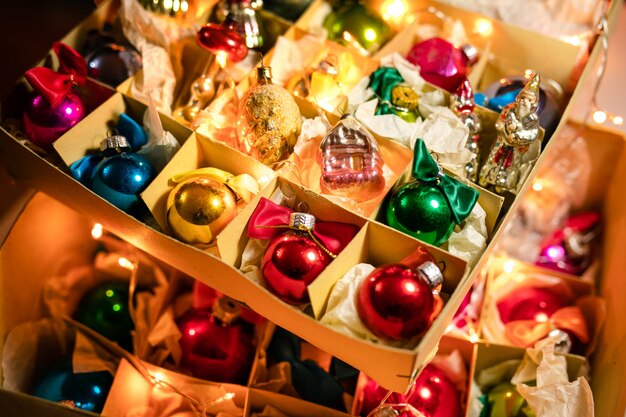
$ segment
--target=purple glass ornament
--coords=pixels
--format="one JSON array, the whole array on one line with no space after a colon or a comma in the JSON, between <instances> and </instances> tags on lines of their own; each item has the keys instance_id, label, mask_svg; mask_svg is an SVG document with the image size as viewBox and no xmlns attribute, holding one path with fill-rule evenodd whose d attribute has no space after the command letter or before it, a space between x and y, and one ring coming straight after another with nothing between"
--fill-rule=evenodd
<instances>
[{"instance_id":1,"label":"purple glass ornament","mask_svg":"<svg viewBox=\"0 0 626 417\"><path fill-rule=\"evenodd\" d=\"M86 57L89 76L113 87L117 86L131 76L142 67L141 55L133 48L114 43L108 43L98 47Z\"/></svg>"},{"instance_id":2,"label":"purple glass ornament","mask_svg":"<svg viewBox=\"0 0 626 417\"><path fill-rule=\"evenodd\" d=\"M85 115L85 108L80 98L73 93L69 93L58 106L52 108L42 95L36 94L30 100L23 114L24 132L33 143L46 149L50 149L53 142L59 138L64 133L79 122Z\"/></svg>"}]
</instances>

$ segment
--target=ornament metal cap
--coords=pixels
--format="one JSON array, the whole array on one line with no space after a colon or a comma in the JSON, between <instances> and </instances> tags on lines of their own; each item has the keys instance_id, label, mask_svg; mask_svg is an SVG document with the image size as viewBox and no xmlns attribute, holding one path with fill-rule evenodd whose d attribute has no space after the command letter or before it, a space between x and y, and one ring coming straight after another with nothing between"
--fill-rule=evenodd
<instances>
[{"instance_id":1,"label":"ornament metal cap","mask_svg":"<svg viewBox=\"0 0 626 417\"><path fill-rule=\"evenodd\" d=\"M222 326L228 326L234 322L241 314L241 308L239 304L229 297L224 296L217 299L214 303L212 312L212 316L221 322Z\"/></svg>"},{"instance_id":2,"label":"ornament metal cap","mask_svg":"<svg viewBox=\"0 0 626 417\"><path fill-rule=\"evenodd\" d=\"M478 50L474 45L470 44L463 44L460 48L465 55L467 59L467 65L471 66L472 65L477 62L480 56L480 54Z\"/></svg>"},{"instance_id":3,"label":"ornament metal cap","mask_svg":"<svg viewBox=\"0 0 626 417\"><path fill-rule=\"evenodd\" d=\"M108 149L126 148L130 149L131 148L127 138L121 135L113 135L103 139L100 143L100 150L103 151L110 150Z\"/></svg>"},{"instance_id":4,"label":"ornament metal cap","mask_svg":"<svg viewBox=\"0 0 626 417\"><path fill-rule=\"evenodd\" d=\"M548 333L548 337L553 338L555 343L555 352L562 353L570 353L572 346L572 340L569 334L562 330L558 329L554 329Z\"/></svg>"},{"instance_id":5,"label":"ornament metal cap","mask_svg":"<svg viewBox=\"0 0 626 417\"><path fill-rule=\"evenodd\" d=\"M311 215L312 214L298 212L294 212L290 214L289 225L295 228L304 228L308 230L313 230L316 221L315 216Z\"/></svg>"},{"instance_id":6,"label":"ornament metal cap","mask_svg":"<svg viewBox=\"0 0 626 417\"><path fill-rule=\"evenodd\" d=\"M434 263L430 261L427 261L418 266L417 270L420 276L427 282L431 289L435 288L443 283L444 278L439 267Z\"/></svg>"},{"instance_id":7,"label":"ornament metal cap","mask_svg":"<svg viewBox=\"0 0 626 417\"><path fill-rule=\"evenodd\" d=\"M272 72L271 67L261 64L261 66L257 68L257 82L262 83L264 82L267 83L272 81Z\"/></svg>"}]
</instances>

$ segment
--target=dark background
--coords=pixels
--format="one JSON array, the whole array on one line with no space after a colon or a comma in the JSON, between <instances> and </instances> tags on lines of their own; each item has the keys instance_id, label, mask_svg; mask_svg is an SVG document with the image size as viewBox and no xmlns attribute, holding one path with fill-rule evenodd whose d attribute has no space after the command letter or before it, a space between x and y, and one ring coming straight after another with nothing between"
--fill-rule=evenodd
<instances>
[{"instance_id":1,"label":"dark background","mask_svg":"<svg viewBox=\"0 0 626 417\"><path fill-rule=\"evenodd\" d=\"M93 0L5 0L0 3L0 96L4 95L10 87L25 71L34 66L45 57L54 41L61 38L96 8Z\"/></svg>"}]
</instances>

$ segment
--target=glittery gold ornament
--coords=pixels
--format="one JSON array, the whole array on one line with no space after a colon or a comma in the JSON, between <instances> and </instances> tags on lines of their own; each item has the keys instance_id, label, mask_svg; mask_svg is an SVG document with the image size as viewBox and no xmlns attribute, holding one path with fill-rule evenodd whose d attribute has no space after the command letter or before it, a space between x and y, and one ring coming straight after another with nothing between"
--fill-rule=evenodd
<instances>
[{"instance_id":1,"label":"glittery gold ornament","mask_svg":"<svg viewBox=\"0 0 626 417\"><path fill-rule=\"evenodd\" d=\"M290 93L282 87L272 84L271 79L271 68L262 65L258 70L258 81L256 85L250 88L242 100L237 114L237 132L241 149L265 164L270 165L285 158L292 152L302 125L302 118L298 107Z\"/></svg>"}]
</instances>

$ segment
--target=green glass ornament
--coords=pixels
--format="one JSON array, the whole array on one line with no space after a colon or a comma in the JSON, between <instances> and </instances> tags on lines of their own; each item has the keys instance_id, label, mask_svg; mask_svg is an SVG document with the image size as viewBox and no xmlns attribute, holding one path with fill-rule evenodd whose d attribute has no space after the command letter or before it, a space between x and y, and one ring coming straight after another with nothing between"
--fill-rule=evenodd
<instances>
[{"instance_id":1,"label":"green glass ornament","mask_svg":"<svg viewBox=\"0 0 626 417\"><path fill-rule=\"evenodd\" d=\"M325 19L323 23L324 28L328 31L328 39L348 45L358 43L362 49L368 53L371 53L376 51L393 36L393 31L387 23L361 3L356 1L344 1L339 3ZM352 42L345 40L344 32L349 33L353 39Z\"/></svg>"},{"instance_id":2,"label":"green glass ornament","mask_svg":"<svg viewBox=\"0 0 626 417\"><path fill-rule=\"evenodd\" d=\"M490 411L487 415L487 417L535 417L535 413L531 410L523 397L519 393L514 385L508 382L502 382L494 387L487 396L488 404Z\"/></svg>"},{"instance_id":3,"label":"green glass ornament","mask_svg":"<svg viewBox=\"0 0 626 417\"><path fill-rule=\"evenodd\" d=\"M451 235L455 224L460 225L470 214L478 199L479 194L476 190L443 173L437 163L432 157L422 139L417 138L415 145L412 172L413 180L397 188L390 196L384 211L384 217L388 225L425 242L437 246L443 244Z\"/></svg>"},{"instance_id":4,"label":"green glass ornament","mask_svg":"<svg viewBox=\"0 0 626 417\"><path fill-rule=\"evenodd\" d=\"M92 289L83 296L74 315L75 320L96 331L111 340L117 342L120 346L129 351L132 349L132 341L131 332L134 328L128 307L129 303L129 295L128 284L120 281L107 281Z\"/></svg>"},{"instance_id":5,"label":"green glass ornament","mask_svg":"<svg viewBox=\"0 0 626 417\"><path fill-rule=\"evenodd\" d=\"M439 246L449 238L453 230L455 222L449 205L442 191L437 187L418 181L414 181L399 188L392 196L387 207L386 214L387 224L392 227L432 245Z\"/></svg>"}]
</instances>

